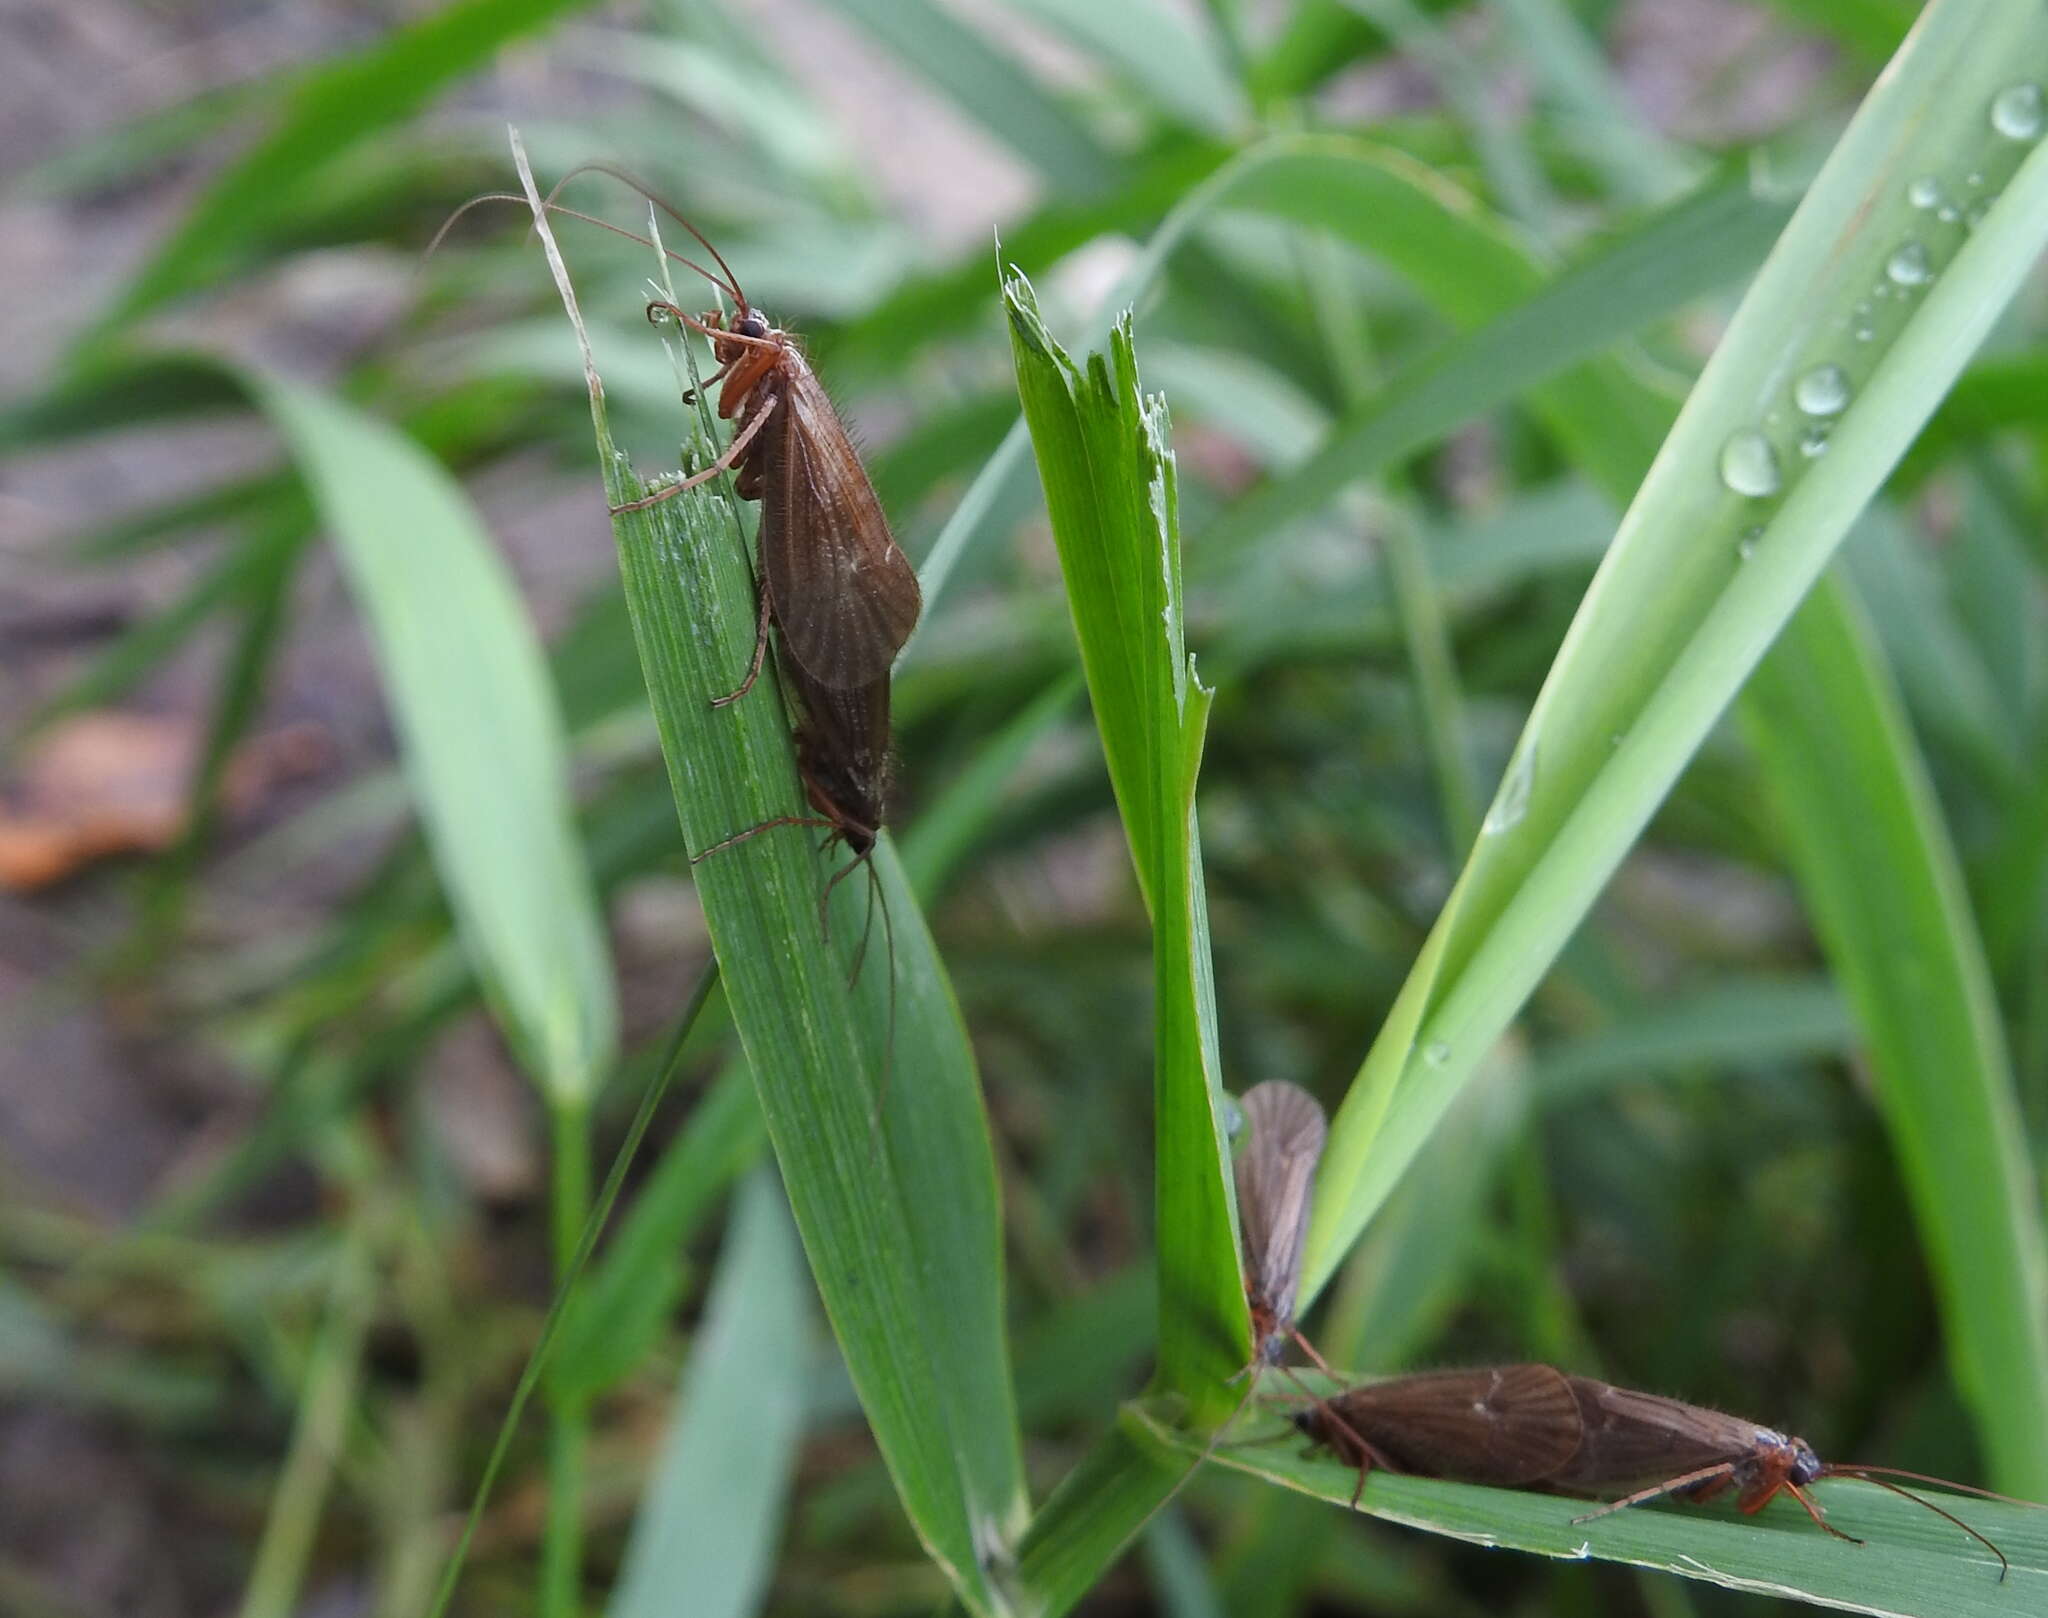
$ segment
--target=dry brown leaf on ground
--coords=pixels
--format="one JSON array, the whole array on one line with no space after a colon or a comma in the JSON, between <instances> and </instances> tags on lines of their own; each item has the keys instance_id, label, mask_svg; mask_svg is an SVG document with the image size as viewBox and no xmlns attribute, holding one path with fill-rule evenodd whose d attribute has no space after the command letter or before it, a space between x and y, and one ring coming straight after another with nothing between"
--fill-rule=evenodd
<instances>
[{"instance_id":1,"label":"dry brown leaf on ground","mask_svg":"<svg viewBox=\"0 0 2048 1618\"><path fill-rule=\"evenodd\" d=\"M197 767L202 733L194 719L113 711L86 712L53 728L0 787L0 887L22 893L59 883L91 863L113 855L156 852L170 846L183 830L193 770ZM237 750L223 781L223 804L230 816L244 816L276 784L319 768L328 754L325 738L314 726L288 725Z\"/></svg>"}]
</instances>

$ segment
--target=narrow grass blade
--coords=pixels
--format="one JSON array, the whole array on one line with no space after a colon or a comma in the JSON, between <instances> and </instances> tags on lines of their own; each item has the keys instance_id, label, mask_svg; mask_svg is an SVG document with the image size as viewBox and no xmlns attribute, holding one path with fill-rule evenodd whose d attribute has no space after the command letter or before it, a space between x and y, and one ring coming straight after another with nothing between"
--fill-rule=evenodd
<instances>
[{"instance_id":1,"label":"narrow grass blade","mask_svg":"<svg viewBox=\"0 0 2048 1618\"><path fill-rule=\"evenodd\" d=\"M1186 1452L1161 1442L1149 1424L1126 1408L1115 1425L1065 1477L1034 1518L1021 1546L1016 1580L1038 1618L1056 1618L1084 1598L1147 1521L1171 1497L1190 1473L1200 1451Z\"/></svg>"},{"instance_id":2,"label":"narrow grass blade","mask_svg":"<svg viewBox=\"0 0 2048 1618\"><path fill-rule=\"evenodd\" d=\"M304 1579L329 1491L343 1457L361 1374L364 1340L377 1309L368 1216L359 1213L342 1237L326 1307L326 1317L309 1356L292 1442L275 1486L240 1608L241 1618L289 1618L305 1600Z\"/></svg>"},{"instance_id":3,"label":"narrow grass blade","mask_svg":"<svg viewBox=\"0 0 2048 1618\"><path fill-rule=\"evenodd\" d=\"M670 1325L687 1269L682 1250L692 1231L711 1213L732 1182L758 1158L766 1141L751 1079L743 1063L733 1063L693 1107L687 1125L654 1166L598 1261L568 1306L552 1358L548 1379L553 1389L586 1395L602 1393L641 1364Z\"/></svg>"},{"instance_id":4,"label":"narrow grass blade","mask_svg":"<svg viewBox=\"0 0 2048 1618\"><path fill-rule=\"evenodd\" d=\"M1729 699L1789 619L1839 541L2038 255L2048 228L2048 164L2037 143L2009 138L1991 112L2023 63L2048 63L2048 17L1975 0L1933 5L1816 180L1645 481L1553 669L1472 859L1332 1130L1306 1266L1311 1282L1323 1278L1405 1165L1473 1063L1518 1008ZM1999 1474L2015 1486L2037 1474L2048 1394L2045 1366L1954 1335L1972 1330L1967 1314L1947 1322L1987 1442L2010 1445ZM1535 403L1599 482L1614 488L1630 473L1627 441L1609 432L1593 394L1549 386ZM1793 382L1840 363L1851 397L1810 459L1781 425L1777 443L1739 439L1731 487L1730 442L1796 405ZM2013 1258L1987 1306L2008 1316L2000 1342L2022 1342L2042 1317L2039 1221L2031 1219L1988 1244ZM1930 224L1908 196L1909 182L1932 171L1988 199L1975 228ZM1880 736L1878 693L1844 675L1829 724ZM1978 1043L1950 1046L1946 1069L1975 1066L1977 1085L2009 1085ZM1611 376L1609 409L1653 425L1652 400ZM1751 723L1791 726L1792 745L1827 745L1758 699ZM1783 493L1748 495L1750 465L1772 468ZM1894 784L1910 778L1911 759L1894 746L1884 757ZM1943 855L1923 838L1909 850L1919 865L1938 869ZM1862 799L1836 795L1831 818L1863 814ZM1997 1199L2009 1211L2033 1206L2029 1186ZM1995 1141L1978 1139L1980 1162L2006 1162ZM1983 1394L1985 1367L1999 1371L1996 1396ZM1930 1226L1930 1246L1952 1241Z\"/></svg>"},{"instance_id":5,"label":"narrow grass blade","mask_svg":"<svg viewBox=\"0 0 2048 1618\"><path fill-rule=\"evenodd\" d=\"M355 591L375 645L421 819L464 943L497 1015L535 1079L554 1104L582 1107L614 1057L617 1014L603 927L575 837L561 724L539 643L512 581L460 489L438 463L401 434L329 395L275 377L251 376L251 391L288 441Z\"/></svg>"},{"instance_id":6,"label":"narrow grass blade","mask_svg":"<svg viewBox=\"0 0 2048 1618\"><path fill-rule=\"evenodd\" d=\"M1104 191L1116 182L1120 164L1054 94L1040 87L1014 57L997 50L951 10L924 0L834 0L833 4L901 58L912 71L954 102L962 113L1016 153L1065 194Z\"/></svg>"},{"instance_id":7,"label":"narrow grass blade","mask_svg":"<svg viewBox=\"0 0 2048 1618\"><path fill-rule=\"evenodd\" d=\"M1224 1607L1209 1568L1204 1550L1182 1515L1171 1506L1154 1517L1145 1531L1143 1547L1152 1587L1164 1618L1226 1618Z\"/></svg>"},{"instance_id":8,"label":"narrow grass blade","mask_svg":"<svg viewBox=\"0 0 2048 1618\"><path fill-rule=\"evenodd\" d=\"M871 865L889 921L890 962L880 933L850 987L868 897L860 880L837 887L828 936L820 936L819 899L832 869L806 828L785 826L730 847L696 867L698 891L805 1250L857 1391L912 1525L965 1602L979 1614L1008 1609L993 1573L1024 1521L1025 1495L1003 1327L1001 1245L994 1163L970 1048L928 931L886 836ZM698 850L773 818L805 811L784 719L768 678L744 701L713 709L747 666L755 639L756 603L736 503L709 484L615 521L625 593L687 845ZM609 436L601 382L590 368L590 398L606 492L615 506L646 492ZM515 141L540 235L580 340L574 294Z\"/></svg>"},{"instance_id":9,"label":"narrow grass blade","mask_svg":"<svg viewBox=\"0 0 2048 1618\"><path fill-rule=\"evenodd\" d=\"M1896 700L1878 711L1878 725L1843 725L1843 689L1886 688L1868 630L1851 616L1840 594L1815 597L1800 613L1805 631L1762 665L1752 683L1766 711L1807 715L1802 725L1751 724L1748 734L1767 762L1805 896L1869 1047L1876 1091L1931 1258L1955 1376L2002 1485L2033 1497L2048 1498L2048 1402L2040 1393L2048 1352L2048 1257L2043 1250L2040 1205L1987 966L1930 781L1909 767L1902 792L1893 760L1918 761ZM1859 815L1841 816L1844 799L1863 805Z\"/></svg>"},{"instance_id":10,"label":"narrow grass blade","mask_svg":"<svg viewBox=\"0 0 2048 1618\"><path fill-rule=\"evenodd\" d=\"M1040 18L1115 73L1121 75L1187 126L1224 137L1243 125L1247 111L1242 92L1229 73L1208 34L1174 8L1151 0L1122 0L1115 6L1094 5L1088 0L1008 0L1013 10Z\"/></svg>"},{"instance_id":11,"label":"narrow grass blade","mask_svg":"<svg viewBox=\"0 0 2048 1618\"><path fill-rule=\"evenodd\" d=\"M1540 265L1461 194L1401 153L1353 139L1314 135L1276 137L1244 151L1182 197L1103 305L1106 312L1134 300L1155 282L1188 235L1212 216L1237 211L1260 213L1336 234L1396 267L1460 326L1480 326L1342 420L1310 460L1236 505L1204 534L1204 551L1237 548L1313 508L1336 491L1541 382L1569 409L1558 425L1577 449L1628 465L1631 485L1654 449L1660 410L1643 419L1640 382L1584 367L1592 356L1752 267L1786 214L1784 206L1726 184L1682 200L1548 285ZM992 455L930 548L921 575L928 604L939 599L962 555L1016 505L1014 491L1028 475L1021 423ZM1107 312L1087 331L1091 341L1107 329Z\"/></svg>"},{"instance_id":12,"label":"narrow grass blade","mask_svg":"<svg viewBox=\"0 0 2048 1618\"><path fill-rule=\"evenodd\" d=\"M741 1188L691 1356L678 1386L667 1437L629 1538L619 1579L606 1610L610 1618L673 1618L679 1591L687 1590L691 1618L743 1618L760 1609L793 1477L809 1389L815 1379L817 1358L802 1254L774 1175L764 1167L749 1177Z\"/></svg>"},{"instance_id":13,"label":"narrow grass blade","mask_svg":"<svg viewBox=\"0 0 2048 1618\"><path fill-rule=\"evenodd\" d=\"M2038 1612L2041 1590L2048 1587L2048 1512L2021 1505L1929 1493L1996 1542L2013 1564L2003 1582L1996 1562L1981 1545L1921 1507L1868 1485L1839 1480L1820 1484L1815 1493L1833 1523L1866 1543L1845 1543L1821 1532L1792 1501L1779 1501L1754 1518L1739 1517L1729 1505L1638 1507L1581 1524L1572 1521L1590 1508L1582 1501L1378 1473L1366 1485L1360 1509L1374 1517L1492 1548L1512 1548L1563 1559L1613 1561L1751 1592L1895 1618L2018 1618ZM1357 1480L1355 1471L1327 1457L1303 1457L1297 1443L1255 1441L1286 1431L1278 1417L1263 1415L1215 1453L1221 1463L1345 1507ZM1158 1443L1190 1445L1187 1435L1154 1424Z\"/></svg>"},{"instance_id":14,"label":"narrow grass blade","mask_svg":"<svg viewBox=\"0 0 2048 1618\"><path fill-rule=\"evenodd\" d=\"M1674 1069L1723 1069L1733 1066L1847 1055L1856 1037L1855 1023L1835 986L1826 980L1765 980L1721 983L1687 995L1666 998L1636 1016L1546 1051L1530 1077L1540 1105L1550 1107L1587 1100L1623 1082L1659 1079Z\"/></svg>"},{"instance_id":15,"label":"narrow grass blade","mask_svg":"<svg viewBox=\"0 0 2048 1618\"><path fill-rule=\"evenodd\" d=\"M1228 1155L1218 1104L1220 1081L1207 924L1192 800L1209 695L1196 678L1185 646L1173 456L1163 401L1141 395L1128 316L1111 333L1109 352L1079 369L1044 330L1028 282L1014 272L1004 286L1019 387L1044 488L1098 728L1154 931L1156 1184L1161 1336L1155 1386L1187 1399L1192 1419L1211 1424L1236 1402L1225 1381L1250 1359L1249 1334L1231 1215Z\"/></svg>"}]
</instances>

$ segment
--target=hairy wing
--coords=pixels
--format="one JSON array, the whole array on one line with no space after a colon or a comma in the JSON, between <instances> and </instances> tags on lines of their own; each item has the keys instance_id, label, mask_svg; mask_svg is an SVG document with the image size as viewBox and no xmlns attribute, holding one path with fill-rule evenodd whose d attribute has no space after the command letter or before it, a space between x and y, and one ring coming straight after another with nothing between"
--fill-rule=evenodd
<instances>
[{"instance_id":1,"label":"hairy wing","mask_svg":"<svg viewBox=\"0 0 2048 1618\"><path fill-rule=\"evenodd\" d=\"M1734 1460L1751 1453L1758 1428L1738 1418L1671 1399L1620 1388L1589 1378L1574 1376L1568 1379L1580 1411L1585 1437L1579 1456L1553 1480L1563 1488L1596 1492L1655 1482Z\"/></svg>"},{"instance_id":2,"label":"hairy wing","mask_svg":"<svg viewBox=\"0 0 2048 1618\"><path fill-rule=\"evenodd\" d=\"M1575 1457L1582 1437L1579 1410L1566 1376L1548 1365L1530 1364L1472 1370L1425 1373L1362 1385L1330 1401L1336 1413L1396 1469L1414 1474L1487 1485L1517 1487L1548 1481Z\"/></svg>"},{"instance_id":3,"label":"hairy wing","mask_svg":"<svg viewBox=\"0 0 2048 1618\"><path fill-rule=\"evenodd\" d=\"M1323 1109L1307 1092L1286 1081L1266 1081L1240 1098L1249 1138L1235 1159L1234 1170L1247 1290L1253 1304L1269 1310L1280 1328L1291 1322L1307 1225L1310 1191L1327 1132Z\"/></svg>"},{"instance_id":4,"label":"hairy wing","mask_svg":"<svg viewBox=\"0 0 2048 1618\"><path fill-rule=\"evenodd\" d=\"M774 434L763 468L761 551L767 589L790 655L820 684L841 689L864 686L886 675L917 620L922 601L914 570L893 537L869 479L826 393L794 349L776 381L776 409L782 420L765 423L764 434Z\"/></svg>"}]
</instances>

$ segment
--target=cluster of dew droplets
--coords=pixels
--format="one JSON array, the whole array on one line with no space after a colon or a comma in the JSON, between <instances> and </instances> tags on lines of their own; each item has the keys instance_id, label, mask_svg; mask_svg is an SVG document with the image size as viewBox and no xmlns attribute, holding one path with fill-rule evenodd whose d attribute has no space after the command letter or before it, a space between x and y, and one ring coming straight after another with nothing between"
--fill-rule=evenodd
<instances>
[{"instance_id":1,"label":"cluster of dew droplets","mask_svg":"<svg viewBox=\"0 0 2048 1618\"><path fill-rule=\"evenodd\" d=\"M1847 324L1855 342L1870 343L1877 333L1875 304L1912 298L1933 282L1940 268L1926 241L1910 236L1892 247L1867 298L1855 304ZM1837 363L1820 363L1802 372L1793 382L1792 399L1802 418L1794 443L1800 455L1809 460L1826 453L1832 421L1845 410L1854 393L1848 373ZM1776 448L1764 431L1747 426L1736 431L1724 443L1717 463L1720 480L1731 492L1754 500L1779 493L1784 478ZM1990 100L1987 119L1994 133L2007 140L2031 144L2048 128L2048 97L2037 82L2018 82L1998 91ZM1975 195L1966 203L1950 196L1937 176L1924 174L1907 183L1905 197L1910 206L1939 225L1975 227L1989 208L1990 195ZM1963 193L1983 193L1986 179L1981 171L1971 171L1963 181ZM1756 529L1749 529L1739 548L1745 558L1754 550Z\"/></svg>"}]
</instances>

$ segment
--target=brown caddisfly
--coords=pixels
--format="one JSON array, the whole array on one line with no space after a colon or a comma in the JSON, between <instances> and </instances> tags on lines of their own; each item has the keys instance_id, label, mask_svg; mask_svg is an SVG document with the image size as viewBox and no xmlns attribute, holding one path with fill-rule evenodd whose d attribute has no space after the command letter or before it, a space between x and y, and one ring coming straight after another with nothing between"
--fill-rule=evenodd
<instances>
[{"instance_id":1,"label":"brown caddisfly","mask_svg":"<svg viewBox=\"0 0 2048 1618\"><path fill-rule=\"evenodd\" d=\"M649 321L672 321L709 338L718 367L703 385L720 384L718 415L734 423L734 438L711 465L612 510L635 511L665 501L731 467L740 497L760 503L760 619L752 662L743 683L723 701L731 702L750 689L762 668L771 621L780 628L790 657L814 680L836 691L863 687L886 675L918 620L922 600L916 574L894 537L850 435L795 338L751 304L725 259L696 226L629 173L595 162L573 170L557 183L543 206L638 241L646 239L555 202L564 185L586 171L607 174L632 188L674 218L711 255L716 272L677 253L667 254L731 298L735 308L692 315L665 299L647 304ZM494 193L468 202L443 224L435 245L469 206L499 200L524 204L524 198Z\"/></svg>"},{"instance_id":2,"label":"brown caddisfly","mask_svg":"<svg viewBox=\"0 0 2048 1618\"><path fill-rule=\"evenodd\" d=\"M646 306L650 321L669 320L709 338L718 367L702 386L720 385L717 413L735 424L732 441L710 466L614 509L614 514L648 508L731 468L738 496L760 503L757 633L751 661L738 687L712 704L721 707L748 694L761 672L772 629L779 632L779 654L801 780L814 816L780 816L733 834L694 856L692 863L777 825L821 825L854 856L828 882L820 902L821 918L834 886L856 866L868 862L885 816L890 770L890 670L919 616L921 596L916 574L894 537L851 438L797 342L751 304L722 254L690 222L628 175L605 165L585 165L629 184L674 217L709 253L718 271L680 259L732 299L735 308L693 316L666 299Z\"/></svg>"},{"instance_id":3,"label":"brown caddisfly","mask_svg":"<svg viewBox=\"0 0 2048 1618\"><path fill-rule=\"evenodd\" d=\"M1293 1425L1359 1471L1354 1507L1371 1468L1485 1485L1597 1497L1628 1491L1576 1523L1668 1496L1692 1503L1734 1490L1739 1510L1753 1515L1782 1492L1796 1500L1818 1526L1838 1539L1863 1543L1831 1525L1807 1488L1829 1477L1862 1479L1920 1504L1980 1542L1998 1559L2001 1580L2010 1563L1992 1541L1947 1510L1889 1480L1898 1477L2002 1501L2013 1498L1896 1468L1824 1464L1807 1442L1732 1416L1669 1398L1628 1390L1538 1364L1416 1374L1362 1384L1297 1410Z\"/></svg>"},{"instance_id":4,"label":"brown caddisfly","mask_svg":"<svg viewBox=\"0 0 2048 1618\"><path fill-rule=\"evenodd\" d=\"M1294 1315L1314 1177L1328 1131L1322 1107L1308 1092L1287 1081L1266 1080L1240 1097L1247 1137L1233 1163L1246 1297L1253 1331L1253 1358L1240 1376L1280 1362L1289 1341L1295 1342L1323 1371L1329 1369L1296 1328Z\"/></svg>"},{"instance_id":5,"label":"brown caddisfly","mask_svg":"<svg viewBox=\"0 0 2048 1618\"><path fill-rule=\"evenodd\" d=\"M602 163L584 165L559 180L542 207L653 247L646 238L556 202L564 186L582 172L604 172L635 190L681 225L708 253L716 271L671 250L666 254L730 298L734 308L693 316L665 298L646 305L649 321L670 321L708 337L718 366L702 386L720 385L717 414L735 424L732 440L710 465L613 509L614 514L650 508L731 469L737 494L760 504L757 631L750 663L738 687L712 704L721 707L748 694L762 670L772 628L779 631L779 657L799 773L812 814L780 816L733 833L692 856L693 864L775 826L821 826L853 855L826 883L818 904L822 928L832 892L857 865L868 865L871 919L879 899L886 935L891 934L886 900L870 861L885 814L890 772L890 669L920 615L921 596L914 569L896 542L848 432L796 341L751 304L724 257L696 226L632 175ZM526 205L523 196L474 198L444 224L436 243L470 206L497 199ZM893 1041L893 939L891 935L891 1037Z\"/></svg>"},{"instance_id":6,"label":"brown caddisfly","mask_svg":"<svg viewBox=\"0 0 2048 1618\"><path fill-rule=\"evenodd\" d=\"M737 305L728 317L717 309L695 317L666 300L648 304L649 320L667 319L706 335L719 367L704 384L721 383L717 413L735 424L733 441L711 466L613 511L643 510L731 466L740 497L759 502L760 614L753 660L740 686L722 701L735 701L752 687L762 667L771 622L779 629L789 658L819 685L836 690L858 689L885 677L920 616L921 594L914 570L894 537L850 435L795 340L751 306L720 255L706 244L726 276L710 277Z\"/></svg>"}]
</instances>

